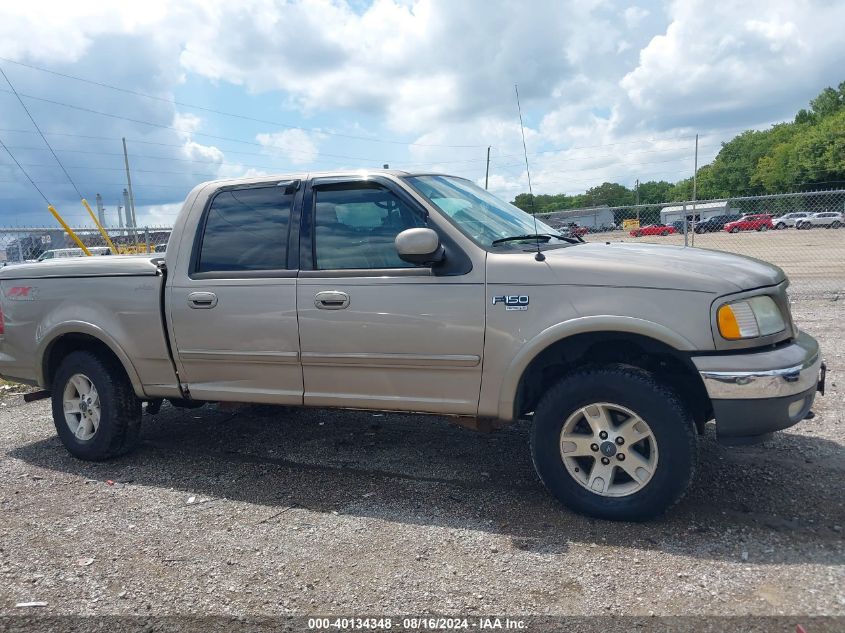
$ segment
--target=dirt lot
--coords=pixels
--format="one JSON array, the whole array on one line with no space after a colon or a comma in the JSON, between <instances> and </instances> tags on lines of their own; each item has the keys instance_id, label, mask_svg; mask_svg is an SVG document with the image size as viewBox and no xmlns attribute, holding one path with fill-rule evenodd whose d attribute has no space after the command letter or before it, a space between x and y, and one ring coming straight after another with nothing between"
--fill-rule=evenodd
<instances>
[{"instance_id":1,"label":"dirt lot","mask_svg":"<svg viewBox=\"0 0 845 633\"><path fill-rule=\"evenodd\" d=\"M615 524L586 519L562 509L543 491L530 466L526 424L491 435L478 435L436 417L260 407L226 412L210 405L190 412L165 407L157 417L145 416L142 449L132 456L100 465L75 461L58 445L46 402L22 405L18 396L4 396L0 419L0 614L311 614L478 614L791 615L798 621L809 615L845 615L845 519L843 418L845 414L845 342L841 336L841 301L797 302L796 320L821 340L830 369L828 394L817 401L816 417L758 447L728 449L715 444L712 429L700 441L701 467L689 496L665 518L645 524ZM46 602L44 607L16 608L18 602ZM845 619L822 630L842 630Z\"/></svg>"},{"instance_id":2,"label":"dirt lot","mask_svg":"<svg viewBox=\"0 0 845 633\"><path fill-rule=\"evenodd\" d=\"M789 229L778 231L729 233L719 232L688 236L689 244L697 247L737 253L769 261L783 268L788 275L794 290L845 291L845 229L833 230L816 228L808 230ZM684 234L635 238L621 231L585 235L587 241L623 241L635 243L643 242L678 245L684 245Z\"/></svg>"}]
</instances>

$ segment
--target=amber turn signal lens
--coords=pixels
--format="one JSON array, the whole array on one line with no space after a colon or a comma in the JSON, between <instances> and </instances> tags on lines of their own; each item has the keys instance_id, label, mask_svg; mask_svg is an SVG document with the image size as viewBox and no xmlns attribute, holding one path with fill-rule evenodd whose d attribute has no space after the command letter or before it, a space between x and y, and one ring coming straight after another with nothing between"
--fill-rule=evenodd
<instances>
[{"instance_id":1,"label":"amber turn signal lens","mask_svg":"<svg viewBox=\"0 0 845 633\"><path fill-rule=\"evenodd\" d=\"M717 316L720 334L726 339L741 339L741 334L739 325L733 310L730 305L724 305L719 308Z\"/></svg>"}]
</instances>

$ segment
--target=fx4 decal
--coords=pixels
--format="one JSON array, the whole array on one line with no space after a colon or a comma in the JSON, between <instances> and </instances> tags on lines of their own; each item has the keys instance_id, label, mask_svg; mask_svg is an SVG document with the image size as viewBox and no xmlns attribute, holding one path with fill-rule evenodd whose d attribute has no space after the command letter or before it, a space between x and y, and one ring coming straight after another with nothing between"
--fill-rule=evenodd
<instances>
[{"instance_id":1,"label":"fx4 decal","mask_svg":"<svg viewBox=\"0 0 845 633\"><path fill-rule=\"evenodd\" d=\"M7 289L4 294L5 299L19 301L32 301L37 298L38 288L29 286L15 286Z\"/></svg>"},{"instance_id":2,"label":"fx4 decal","mask_svg":"<svg viewBox=\"0 0 845 633\"><path fill-rule=\"evenodd\" d=\"M492 297L492 305L496 305L503 302L507 311L515 310L518 311L524 311L528 309L529 301L529 295L500 295Z\"/></svg>"}]
</instances>

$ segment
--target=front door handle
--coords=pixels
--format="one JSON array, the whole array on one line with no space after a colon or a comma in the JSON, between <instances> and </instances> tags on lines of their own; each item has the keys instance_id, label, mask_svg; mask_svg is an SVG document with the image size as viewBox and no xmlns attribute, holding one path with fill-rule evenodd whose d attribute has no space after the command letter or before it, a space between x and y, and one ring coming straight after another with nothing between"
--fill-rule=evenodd
<instances>
[{"instance_id":1,"label":"front door handle","mask_svg":"<svg viewBox=\"0 0 845 633\"><path fill-rule=\"evenodd\" d=\"M213 308L217 305L218 299L215 293L209 292L191 292L187 298L188 304L191 308L200 309L208 309Z\"/></svg>"},{"instance_id":2,"label":"front door handle","mask_svg":"<svg viewBox=\"0 0 845 633\"><path fill-rule=\"evenodd\" d=\"M315 296L315 305L318 309L333 310L340 310L348 307L350 303L350 298L347 293L339 291L320 291Z\"/></svg>"}]
</instances>

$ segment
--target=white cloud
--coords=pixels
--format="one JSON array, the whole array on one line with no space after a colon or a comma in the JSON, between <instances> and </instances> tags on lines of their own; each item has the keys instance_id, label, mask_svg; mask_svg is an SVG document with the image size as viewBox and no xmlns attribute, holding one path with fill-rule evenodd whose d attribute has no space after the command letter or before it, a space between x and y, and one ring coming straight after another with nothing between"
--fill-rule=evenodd
<instances>
[{"instance_id":1,"label":"white cloud","mask_svg":"<svg viewBox=\"0 0 845 633\"><path fill-rule=\"evenodd\" d=\"M0 61L22 92L116 114L154 125L98 116L37 101L27 101L88 197L99 191L112 206L122 191L121 137L127 137L138 204L164 217L196 182L217 177L280 172L273 165L318 167L390 165L454 172L483 182L486 146L493 145L490 188L508 196L525 189L526 179L512 85L519 83L535 191L582 190L603 180L678 179L690 168L690 135L702 132L703 157L736 129L788 118L824 87L843 80L845 4L820 0L752 0L739 4L722 0L639 1L626 9L605 0L535 0L528 11L519 3L472 0L379 0L351 5L341 0L202 0L123 2L83 0L72 3L6 3L0 27L0 55L159 96L166 101L155 101L47 75ZM196 100L207 107L237 111L259 93L270 94L288 114L270 118L314 117L312 127L364 136L403 137L439 147L375 145L297 129L260 128L167 102L186 85L220 86L231 101ZM0 156L1 215L43 206L7 159ZM50 165L31 169L50 197L70 207L78 203L59 170ZM0 91L0 128L28 129L30 125L11 96ZM48 165L44 149L16 149L25 164ZM30 133L1 133L15 147L36 147L37 137Z\"/></svg>"},{"instance_id":2,"label":"white cloud","mask_svg":"<svg viewBox=\"0 0 845 633\"><path fill-rule=\"evenodd\" d=\"M647 116L657 128L674 127L681 123L707 125L730 123L735 126L764 122L792 114L825 86L842 80L842 61L845 57L845 44L841 35L841 25L845 20L845 4L816 0L797 3L790 0L751 0L741 3L714 2L710 0L677 0L670 7L670 23L664 34L656 35L640 53L638 65L622 79L621 86L638 112L631 115Z\"/></svg>"},{"instance_id":3,"label":"white cloud","mask_svg":"<svg viewBox=\"0 0 845 633\"><path fill-rule=\"evenodd\" d=\"M283 155L294 165L306 165L313 164L319 153L317 142L320 138L320 134L306 132L299 129L289 129L278 132L268 133L259 133L255 138L263 146L275 150Z\"/></svg>"},{"instance_id":4,"label":"white cloud","mask_svg":"<svg viewBox=\"0 0 845 633\"><path fill-rule=\"evenodd\" d=\"M623 15L626 26L630 29L636 28L650 13L648 10L637 6L630 6L623 11Z\"/></svg>"}]
</instances>

